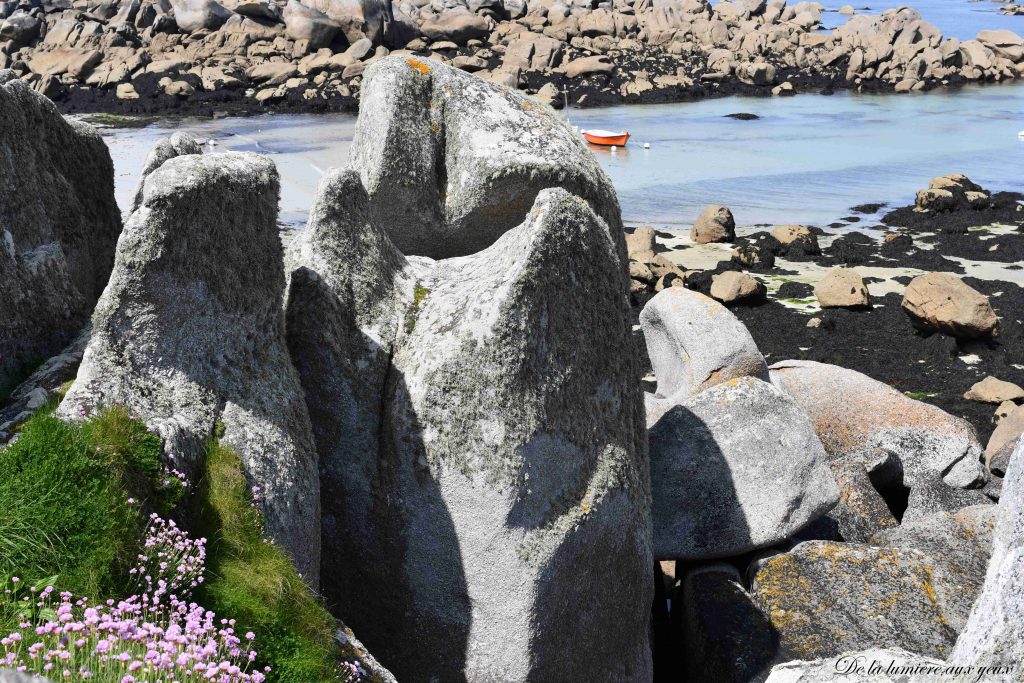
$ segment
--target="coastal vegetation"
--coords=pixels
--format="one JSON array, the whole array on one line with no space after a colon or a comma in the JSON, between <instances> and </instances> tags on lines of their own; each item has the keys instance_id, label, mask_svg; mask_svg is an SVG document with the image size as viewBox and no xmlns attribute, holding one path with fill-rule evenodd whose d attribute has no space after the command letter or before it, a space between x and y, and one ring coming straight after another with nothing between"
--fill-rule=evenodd
<instances>
[{"instance_id":1,"label":"coastal vegetation","mask_svg":"<svg viewBox=\"0 0 1024 683\"><path fill-rule=\"evenodd\" d=\"M18 576L29 586L57 576L60 590L97 597L124 595L131 581L128 573L140 549L146 520L143 507L166 514L181 498L181 482L160 463L160 439L117 405L79 424L66 424L53 415L53 406L47 406L22 426L16 441L0 451L0 547L0 577ZM11 614L2 621L5 628L13 625Z\"/></svg>"},{"instance_id":2,"label":"coastal vegetation","mask_svg":"<svg viewBox=\"0 0 1024 683\"><path fill-rule=\"evenodd\" d=\"M261 661L272 666L268 680L283 683L336 680L341 676L333 639L337 627L333 618L310 591L284 551L267 539L257 503L258 487L250 489L237 454L216 440L208 442L197 496L195 533L207 538L207 578L197 596L200 603L219 614L230 615L236 620L238 630L255 632Z\"/></svg>"},{"instance_id":3,"label":"coastal vegetation","mask_svg":"<svg viewBox=\"0 0 1024 683\"><path fill-rule=\"evenodd\" d=\"M359 670L338 664L334 647L335 621L308 588L285 553L266 538L260 513L236 454L214 440L209 443L198 490L191 492L183 474L163 461L160 438L119 404L70 424L55 417L52 402L22 425L14 442L0 451L0 596L0 664L26 666L29 671L51 675L57 666L98 681L148 680L146 672L166 671L185 678L188 668L228 665L215 680L236 682L295 682L347 680ZM195 521L187 532L172 520L176 517ZM149 631L145 638L125 633L128 628ZM217 644L213 651L204 651L207 641ZM70 645L63 633L76 633ZM160 663L169 652L173 661Z\"/></svg>"}]
</instances>

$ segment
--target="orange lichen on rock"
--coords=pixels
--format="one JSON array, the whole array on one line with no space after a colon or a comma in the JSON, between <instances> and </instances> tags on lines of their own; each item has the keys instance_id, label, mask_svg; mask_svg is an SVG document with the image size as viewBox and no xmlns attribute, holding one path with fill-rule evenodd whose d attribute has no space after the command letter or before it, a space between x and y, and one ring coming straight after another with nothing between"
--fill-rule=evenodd
<instances>
[{"instance_id":1,"label":"orange lichen on rock","mask_svg":"<svg viewBox=\"0 0 1024 683\"><path fill-rule=\"evenodd\" d=\"M925 650L937 656L946 652L957 635L946 618L947 605L935 583L934 559L917 551L905 552L898 548L885 548L816 541L802 544L792 551L757 562L751 595L779 633L781 646L785 651L806 659L836 656L844 651L862 649L872 642L891 641L901 647Z\"/></svg>"},{"instance_id":2,"label":"orange lichen on rock","mask_svg":"<svg viewBox=\"0 0 1024 683\"><path fill-rule=\"evenodd\" d=\"M430 70L429 66L423 62L419 60L415 59L411 57L407 57L406 60L412 69L416 70L425 75L429 74Z\"/></svg>"},{"instance_id":3,"label":"orange lichen on rock","mask_svg":"<svg viewBox=\"0 0 1024 683\"><path fill-rule=\"evenodd\" d=\"M837 392L819 391L825 387L813 385L811 380L806 390L813 391L823 408L812 416L818 428L830 439L845 447L849 447L864 440L868 433L890 426L894 423L908 425L919 429L954 432L964 428L950 420L948 415L930 405L909 398L879 383L872 387L867 381L848 391L856 394L857 420L835 419L841 415L848 414L851 403L849 395ZM795 374L791 371L781 370L785 383Z\"/></svg>"}]
</instances>

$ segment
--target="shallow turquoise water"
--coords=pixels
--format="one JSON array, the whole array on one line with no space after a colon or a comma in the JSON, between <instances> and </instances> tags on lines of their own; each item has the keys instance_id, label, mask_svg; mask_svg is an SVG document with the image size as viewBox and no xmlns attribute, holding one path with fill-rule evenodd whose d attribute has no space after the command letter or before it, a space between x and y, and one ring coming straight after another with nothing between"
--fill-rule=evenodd
<instances>
[{"instance_id":1,"label":"shallow turquoise water","mask_svg":"<svg viewBox=\"0 0 1024 683\"><path fill-rule=\"evenodd\" d=\"M626 222L687 225L709 202L729 205L741 225L791 223L825 225L850 214L849 207L871 201L904 206L932 176L961 171L989 189L1024 191L1024 142L1016 136L1024 127L1024 83L967 88L957 91L902 95L801 95L790 98L725 98L673 105L627 106L566 112L573 125L628 130L634 135L629 145L613 154L604 148L592 148L616 185ZM344 164L353 134L354 117L341 115L271 115L246 118L166 121L143 129L109 129L105 132L116 166L118 199L123 209L130 200L146 154L156 141L175 130L187 130L216 143L213 149L255 151L273 156L282 177L282 221L302 226L323 169ZM746 111L762 117L753 121L737 121L723 115Z\"/></svg>"}]
</instances>

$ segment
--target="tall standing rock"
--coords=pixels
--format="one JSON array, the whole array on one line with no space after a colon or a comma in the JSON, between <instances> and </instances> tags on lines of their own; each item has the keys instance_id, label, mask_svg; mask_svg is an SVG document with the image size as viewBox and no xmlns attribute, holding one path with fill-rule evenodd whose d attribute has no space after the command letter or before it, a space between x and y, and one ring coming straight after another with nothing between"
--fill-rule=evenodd
<instances>
[{"instance_id":1,"label":"tall standing rock","mask_svg":"<svg viewBox=\"0 0 1024 683\"><path fill-rule=\"evenodd\" d=\"M358 171L369 195L371 220L382 228L403 253L441 258L475 253L496 241L503 233L521 223L541 189L558 186L587 200L614 233L622 230L619 208L612 184L576 133L549 108L508 88L429 60L394 56L378 61L366 70L350 163Z\"/></svg>"},{"instance_id":2,"label":"tall standing rock","mask_svg":"<svg viewBox=\"0 0 1024 683\"><path fill-rule=\"evenodd\" d=\"M96 130L85 124L65 120L51 103L8 70L0 73L0 202L0 387L6 384L28 367L60 352L83 327L109 276L121 222L113 191L113 167L108 150Z\"/></svg>"},{"instance_id":3,"label":"tall standing rock","mask_svg":"<svg viewBox=\"0 0 1024 683\"><path fill-rule=\"evenodd\" d=\"M401 531L389 532L379 496L392 477L381 461L381 435L385 387L390 376L395 346L415 296L416 276L404 256L395 249L385 234L369 223L368 199L356 173L331 170L320 183L306 231L296 239L287 308L288 345L305 390L320 462L324 592L330 602L344 607L339 614L380 652L367 629L366 615L385 611L392 598L391 589L367 590L368 586L395 578L395 566L384 572L383 540ZM443 630L421 634L440 638L428 648L435 654L445 652ZM444 564L457 565L459 559L449 556Z\"/></svg>"},{"instance_id":4,"label":"tall standing rock","mask_svg":"<svg viewBox=\"0 0 1024 683\"><path fill-rule=\"evenodd\" d=\"M479 254L440 261L403 257L374 220L373 199L364 194L354 173L333 173L322 184L289 295L289 340L315 422L324 488L324 584L330 602L400 681L650 680L651 664L647 630L652 596L648 477L643 409L631 341L623 240L584 200L562 189L541 190L522 223Z\"/></svg>"},{"instance_id":5,"label":"tall standing rock","mask_svg":"<svg viewBox=\"0 0 1024 683\"><path fill-rule=\"evenodd\" d=\"M146 178L141 205L129 218L118 245L113 273L93 315L93 330L76 381L58 411L71 420L113 401L121 401L161 435L166 447L189 474L196 471L205 441L214 435L218 421L223 424L222 441L239 454L248 480L262 489L260 497L269 534L291 554L304 577L315 586L319 575L319 486L311 428L299 380L287 354L282 303L285 285L282 249L276 226L279 182L273 162L254 154L184 155L167 161Z\"/></svg>"},{"instance_id":6,"label":"tall standing rock","mask_svg":"<svg viewBox=\"0 0 1024 683\"><path fill-rule=\"evenodd\" d=\"M203 154L203 147L196 138L187 132L176 132L169 136L159 141L147 156L130 210L133 212L142 204L145 182L149 175L170 159L179 156L194 154Z\"/></svg>"},{"instance_id":7,"label":"tall standing rock","mask_svg":"<svg viewBox=\"0 0 1024 683\"><path fill-rule=\"evenodd\" d=\"M398 6L392 7L390 3L383 0L303 0L303 4L324 14L338 27L350 45L367 38L374 44L380 44L393 38L403 38L400 34L411 29L399 20L406 16ZM387 47L402 47L405 43L397 44L390 43ZM420 34L417 28L412 37ZM412 39L406 35L405 40Z\"/></svg>"}]
</instances>

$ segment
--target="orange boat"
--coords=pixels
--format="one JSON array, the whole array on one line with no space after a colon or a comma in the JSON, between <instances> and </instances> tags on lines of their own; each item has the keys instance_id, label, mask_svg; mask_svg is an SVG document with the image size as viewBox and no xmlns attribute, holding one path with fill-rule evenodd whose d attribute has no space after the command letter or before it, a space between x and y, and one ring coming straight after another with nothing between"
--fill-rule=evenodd
<instances>
[{"instance_id":1,"label":"orange boat","mask_svg":"<svg viewBox=\"0 0 1024 683\"><path fill-rule=\"evenodd\" d=\"M591 144L606 146L625 146L630 136L628 132L615 132L604 130L596 129L594 130L586 130L582 131L585 138Z\"/></svg>"}]
</instances>

